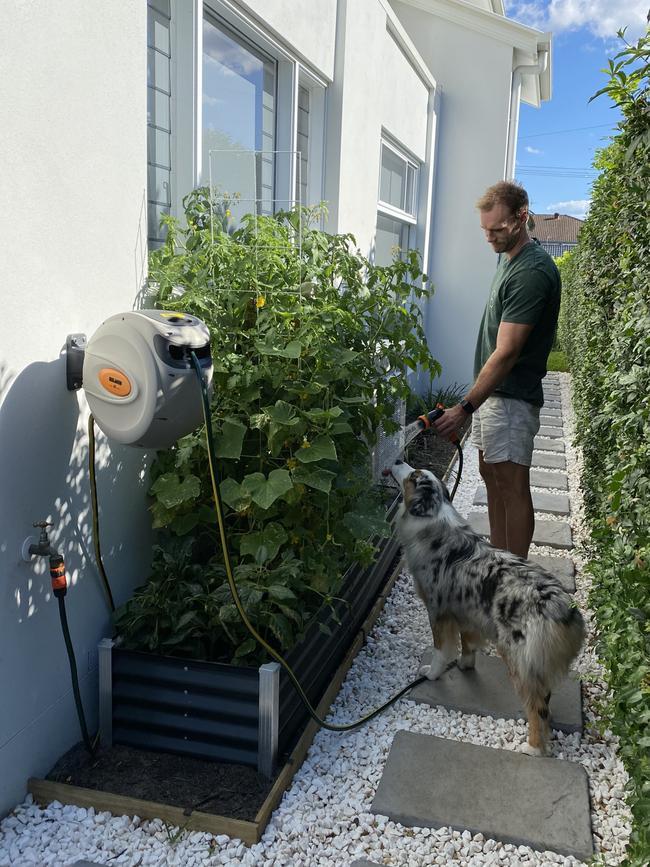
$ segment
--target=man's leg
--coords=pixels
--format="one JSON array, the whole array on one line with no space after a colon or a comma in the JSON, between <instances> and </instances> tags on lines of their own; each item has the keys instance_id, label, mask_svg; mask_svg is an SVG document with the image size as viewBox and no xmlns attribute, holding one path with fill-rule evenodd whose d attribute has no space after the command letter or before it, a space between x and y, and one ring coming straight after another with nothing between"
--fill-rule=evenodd
<instances>
[{"instance_id":1,"label":"man's leg","mask_svg":"<svg viewBox=\"0 0 650 867\"><path fill-rule=\"evenodd\" d=\"M496 547L507 550L507 540L505 503L502 499L495 470L495 464L485 463L483 451L479 449L479 471L486 485L490 531L490 543Z\"/></svg>"},{"instance_id":2,"label":"man's leg","mask_svg":"<svg viewBox=\"0 0 650 867\"><path fill-rule=\"evenodd\" d=\"M505 545L499 546L526 559L534 530L534 513L530 488L530 470L528 466L508 461L488 465L493 475L497 491L498 510L502 509L505 514ZM501 525L498 525L498 532L501 533ZM488 510L489 508L489 488L488 490Z\"/></svg>"}]
</instances>

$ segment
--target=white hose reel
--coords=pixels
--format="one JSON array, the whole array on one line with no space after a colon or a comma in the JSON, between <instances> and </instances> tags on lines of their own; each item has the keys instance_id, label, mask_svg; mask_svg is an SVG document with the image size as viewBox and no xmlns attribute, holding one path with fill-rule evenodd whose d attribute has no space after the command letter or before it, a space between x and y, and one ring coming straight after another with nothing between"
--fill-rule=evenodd
<instances>
[{"instance_id":1,"label":"white hose reel","mask_svg":"<svg viewBox=\"0 0 650 867\"><path fill-rule=\"evenodd\" d=\"M210 387L213 371L208 328L202 321L191 315L173 311L138 310L112 316L103 323L86 343L85 335L69 335L67 343L67 371L68 389L73 390L83 387L91 411L99 428L110 438L121 443L156 449L165 448L203 423L202 399L200 386L191 357L192 351L196 354L205 386Z\"/></svg>"}]
</instances>

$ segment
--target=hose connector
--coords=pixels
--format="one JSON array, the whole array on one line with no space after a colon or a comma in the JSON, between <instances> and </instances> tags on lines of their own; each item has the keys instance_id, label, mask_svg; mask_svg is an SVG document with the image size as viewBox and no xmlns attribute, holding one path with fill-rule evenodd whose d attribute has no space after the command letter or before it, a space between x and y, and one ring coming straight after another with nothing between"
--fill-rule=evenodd
<instances>
[{"instance_id":1,"label":"hose connector","mask_svg":"<svg viewBox=\"0 0 650 867\"><path fill-rule=\"evenodd\" d=\"M60 597L65 596L67 589L67 582L65 572L65 566L63 556L57 553L53 553L49 558L49 564L52 590L55 596Z\"/></svg>"}]
</instances>

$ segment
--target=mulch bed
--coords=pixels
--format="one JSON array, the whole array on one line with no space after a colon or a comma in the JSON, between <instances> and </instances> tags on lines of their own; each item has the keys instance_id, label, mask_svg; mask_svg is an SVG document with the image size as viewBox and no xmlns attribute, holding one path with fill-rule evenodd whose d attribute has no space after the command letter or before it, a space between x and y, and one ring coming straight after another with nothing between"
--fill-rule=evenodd
<instances>
[{"instance_id":1,"label":"mulch bed","mask_svg":"<svg viewBox=\"0 0 650 867\"><path fill-rule=\"evenodd\" d=\"M253 821L273 785L274 780L267 780L250 767L209 761L117 745L107 750L101 750L93 757L88 754L83 743L79 743L59 759L46 778L51 781L170 805L243 820ZM424 431L408 446L405 458L412 467L429 469L442 479L456 451L455 446L431 431ZM468 419L460 437L472 422ZM448 485L454 484L453 472Z\"/></svg>"},{"instance_id":2,"label":"mulch bed","mask_svg":"<svg viewBox=\"0 0 650 867\"><path fill-rule=\"evenodd\" d=\"M250 767L222 763L116 745L109 749L99 751L93 758L80 742L63 756L45 778L48 780L178 807L252 822L275 781L265 778Z\"/></svg>"},{"instance_id":3,"label":"mulch bed","mask_svg":"<svg viewBox=\"0 0 650 867\"><path fill-rule=\"evenodd\" d=\"M431 470L437 477L442 479L457 451L455 445L448 441L444 440L431 430L426 430L421 433L407 446L405 460L415 468L423 468ZM468 417L460 432L461 441L464 435L471 425L471 417ZM455 479L455 467L449 481L449 488Z\"/></svg>"}]
</instances>

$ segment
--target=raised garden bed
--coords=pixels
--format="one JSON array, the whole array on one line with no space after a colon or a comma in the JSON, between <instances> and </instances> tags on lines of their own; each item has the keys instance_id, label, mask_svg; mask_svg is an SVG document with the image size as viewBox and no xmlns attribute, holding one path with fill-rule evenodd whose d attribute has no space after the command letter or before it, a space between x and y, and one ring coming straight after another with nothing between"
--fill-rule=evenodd
<instances>
[{"instance_id":1,"label":"raised garden bed","mask_svg":"<svg viewBox=\"0 0 650 867\"><path fill-rule=\"evenodd\" d=\"M157 818L184 829L197 830L239 838L248 845L258 842L274 810L301 764L318 729L316 722L309 721L274 780L266 780L252 769L242 765L222 765L200 760L117 747L108 751L105 760L82 756L79 745L63 757L45 779L29 779L28 790L39 803L47 804L53 800L112 812L117 815L135 815L145 819ZM397 564L391 571L380 594L367 614L316 708L321 719L326 715L354 659L379 615L400 570ZM128 766L129 761L137 762L142 772L137 796L123 794L126 772L132 774L134 769ZM167 777L167 786L159 786L155 774L148 771L147 756L152 765L161 761ZM202 787L206 785L207 764L214 769L211 792L216 796L201 803ZM181 785L170 786L169 776L182 761ZM233 800L226 789L236 792L237 808L233 810ZM188 776L194 773L197 778L187 785ZM120 762L125 762L124 771L120 772ZM189 804L187 796L191 791L193 798ZM246 818L233 817L233 811ZM102 789L110 785L115 791ZM219 809L229 815L218 815Z\"/></svg>"},{"instance_id":2,"label":"raised garden bed","mask_svg":"<svg viewBox=\"0 0 650 867\"><path fill-rule=\"evenodd\" d=\"M301 764L319 727L308 719L285 676L278 677L277 772L267 777L257 771L258 751L247 735L238 735L229 748L246 750L248 761L238 765L190 754L200 738L182 756L118 745L92 760L79 744L58 762L45 780L31 779L27 787L37 801L45 804L53 800L143 818L159 818L174 826L237 837L250 846L259 840L273 812ZM368 632L374 624L398 574L395 540L388 540L375 564L368 570L350 570L345 583L349 598L357 604L342 605L348 623L336 624L328 617L336 641L332 643L316 624L305 640L315 656L296 660L297 650L289 657L321 717L325 716ZM414 466L426 466L444 478L456 453L452 445L431 434L416 438L405 457ZM245 691L256 695L259 671L239 668L243 682L248 678ZM118 707L124 696L116 702L115 718L111 707L109 725L120 731L126 715ZM217 664L193 663L200 675L203 666L220 668ZM115 650L111 649L106 657L112 670ZM249 711L255 713L255 702L248 696ZM175 659L174 666L186 666L188 661ZM123 651L119 666L128 660ZM248 725L249 734L256 727ZM182 735L182 744L189 745Z\"/></svg>"}]
</instances>

